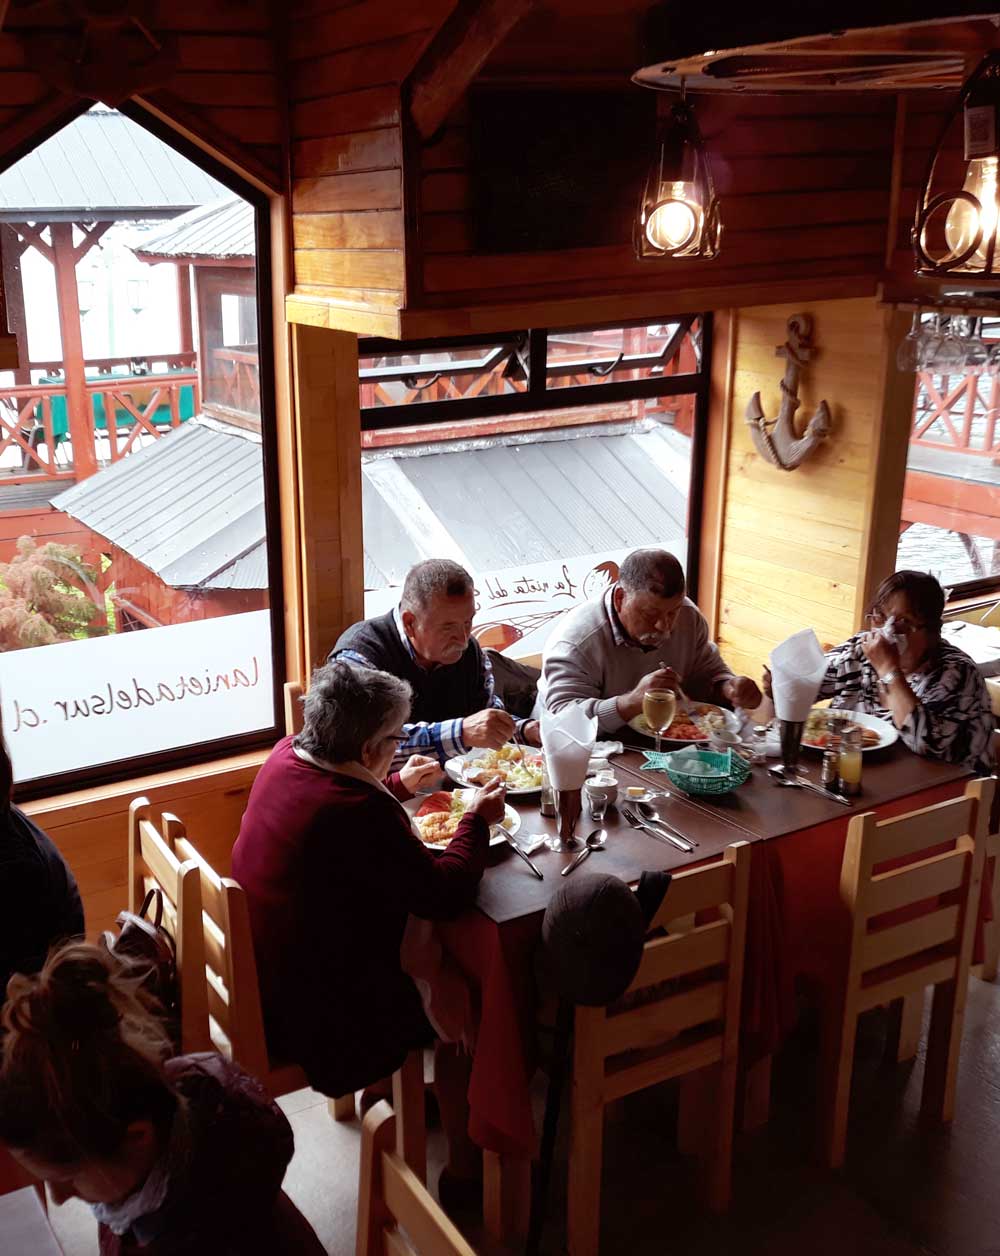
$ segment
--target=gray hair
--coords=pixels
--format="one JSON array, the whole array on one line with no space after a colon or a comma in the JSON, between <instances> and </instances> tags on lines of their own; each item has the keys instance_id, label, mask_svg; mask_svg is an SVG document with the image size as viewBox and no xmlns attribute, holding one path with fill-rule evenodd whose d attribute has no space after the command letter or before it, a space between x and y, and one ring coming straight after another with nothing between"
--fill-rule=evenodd
<instances>
[{"instance_id":1,"label":"gray hair","mask_svg":"<svg viewBox=\"0 0 1000 1256\"><path fill-rule=\"evenodd\" d=\"M677 557L667 550L648 548L635 551L622 560L619 575L619 584L628 593L649 593L658 598L670 599L684 592L686 585L684 571Z\"/></svg>"},{"instance_id":2,"label":"gray hair","mask_svg":"<svg viewBox=\"0 0 1000 1256\"><path fill-rule=\"evenodd\" d=\"M411 710L412 688L406 681L388 673L335 659L313 671L310 689L304 700L304 727L294 743L300 748L317 757L333 763L360 760L364 745L390 723L402 723Z\"/></svg>"},{"instance_id":3,"label":"gray hair","mask_svg":"<svg viewBox=\"0 0 1000 1256\"><path fill-rule=\"evenodd\" d=\"M463 597L474 591L474 583L469 573L459 563L446 559L430 559L417 564L410 569L404 582L400 604L403 609L413 611L424 610L435 597L442 595L449 597Z\"/></svg>"}]
</instances>

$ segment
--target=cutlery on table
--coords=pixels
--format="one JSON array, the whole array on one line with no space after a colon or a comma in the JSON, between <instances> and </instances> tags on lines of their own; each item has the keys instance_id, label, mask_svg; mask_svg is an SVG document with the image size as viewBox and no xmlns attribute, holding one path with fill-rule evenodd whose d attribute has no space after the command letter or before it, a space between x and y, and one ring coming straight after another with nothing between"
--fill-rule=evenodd
<instances>
[{"instance_id":1,"label":"cutlery on table","mask_svg":"<svg viewBox=\"0 0 1000 1256\"><path fill-rule=\"evenodd\" d=\"M827 799L848 807L853 806L853 801L841 794L830 791L802 777L792 777L786 774L780 767L774 766L768 768L768 773L772 778L775 784L782 787L805 788Z\"/></svg>"},{"instance_id":2,"label":"cutlery on table","mask_svg":"<svg viewBox=\"0 0 1000 1256\"><path fill-rule=\"evenodd\" d=\"M534 862L519 847L508 832L500 825L493 825L490 832L501 835L518 856L526 863L536 877L540 880L544 880L544 875Z\"/></svg>"},{"instance_id":3,"label":"cutlery on table","mask_svg":"<svg viewBox=\"0 0 1000 1256\"><path fill-rule=\"evenodd\" d=\"M574 859L571 863L562 869L560 875L567 876L594 851L599 851L605 846L607 839L607 832L603 829L595 829L586 839L585 847Z\"/></svg>"},{"instance_id":4,"label":"cutlery on table","mask_svg":"<svg viewBox=\"0 0 1000 1256\"><path fill-rule=\"evenodd\" d=\"M665 830L661 832L653 828L640 819L637 813L633 811L626 805L621 808L621 812L629 824L657 840L669 844L685 853L692 853L694 848L686 839L682 839L669 833Z\"/></svg>"},{"instance_id":5,"label":"cutlery on table","mask_svg":"<svg viewBox=\"0 0 1000 1256\"><path fill-rule=\"evenodd\" d=\"M676 837L692 846L700 844L694 839L688 837L675 829L660 817L650 802L642 800L637 800L629 804L642 820L650 825L658 826L669 834Z\"/></svg>"}]
</instances>

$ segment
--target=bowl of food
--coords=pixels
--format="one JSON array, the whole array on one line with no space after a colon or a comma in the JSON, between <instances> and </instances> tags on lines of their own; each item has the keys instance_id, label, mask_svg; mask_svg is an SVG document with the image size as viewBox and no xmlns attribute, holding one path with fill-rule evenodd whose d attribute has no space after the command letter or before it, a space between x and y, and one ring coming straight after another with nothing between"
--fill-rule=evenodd
<instances>
[{"instance_id":1,"label":"bowl of food","mask_svg":"<svg viewBox=\"0 0 1000 1256\"><path fill-rule=\"evenodd\" d=\"M414 822L425 845L439 849L447 845L455 833L462 818L474 798L475 789L460 789L452 791L438 791L424 798L414 816ZM505 804L505 813L501 827L512 836L520 826L520 816L509 804ZM498 844L506 840L499 834L491 838L491 845Z\"/></svg>"},{"instance_id":2,"label":"bowl of food","mask_svg":"<svg viewBox=\"0 0 1000 1256\"><path fill-rule=\"evenodd\" d=\"M543 758L541 751L518 744L509 743L497 749L478 748L447 760L444 765L445 771L456 784L478 787L497 777L503 779L509 795L525 795L537 792L542 788Z\"/></svg>"},{"instance_id":3,"label":"bowl of food","mask_svg":"<svg viewBox=\"0 0 1000 1256\"><path fill-rule=\"evenodd\" d=\"M662 736L662 744L678 746L694 743L707 745L714 729L724 729L739 734L740 720L734 713L712 704L683 699L677 703L677 714ZM629 727L634 731L651 738L656 737L644 714L640 713L629 721Z\"/></svg>"}]
</instances>

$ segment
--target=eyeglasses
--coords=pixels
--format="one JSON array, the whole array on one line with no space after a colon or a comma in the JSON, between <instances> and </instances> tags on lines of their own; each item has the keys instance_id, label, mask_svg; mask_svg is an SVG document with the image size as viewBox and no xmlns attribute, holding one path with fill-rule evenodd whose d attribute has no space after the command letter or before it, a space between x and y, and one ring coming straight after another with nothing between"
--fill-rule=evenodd
<instances>
[{"instance_id":1,"label":"eyeglasses","mask_svg":"<svg viewBox=\"0 0 1000 1256\"><path fill-rule=\"evenodd\" d=\"M895 616L894 625L900 633L905 634L923 628L924 624L911 620L904 616ZM865 616L866 625L871 629L883 627L887 621L887 616L881 611L876 610Z\"/></svg>"}]
</instances>

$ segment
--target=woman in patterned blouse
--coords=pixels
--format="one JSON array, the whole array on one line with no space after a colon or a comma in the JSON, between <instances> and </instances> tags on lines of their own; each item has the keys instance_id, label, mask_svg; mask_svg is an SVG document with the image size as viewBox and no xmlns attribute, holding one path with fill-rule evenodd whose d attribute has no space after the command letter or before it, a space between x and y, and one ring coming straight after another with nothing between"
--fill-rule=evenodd
<instances>
[{"instance_id":1,"label":"woman in patterned blouse","mask_svg":"<svg viewBox=\"0 0 1000 1256\"><path fill-rule=\"evenodd\" d=\"M930 759L964 765L981 775L989 774L994 768L992 741L994 720L987 690L976 665L968 655L940 636L946 595L936 579L925 573L903 569L886 578L878 589L864 630L827 653L828 666L818 696L832 699L830 707L865 712L893 722L908 749Z\"/></svg>"}]
</instances>

